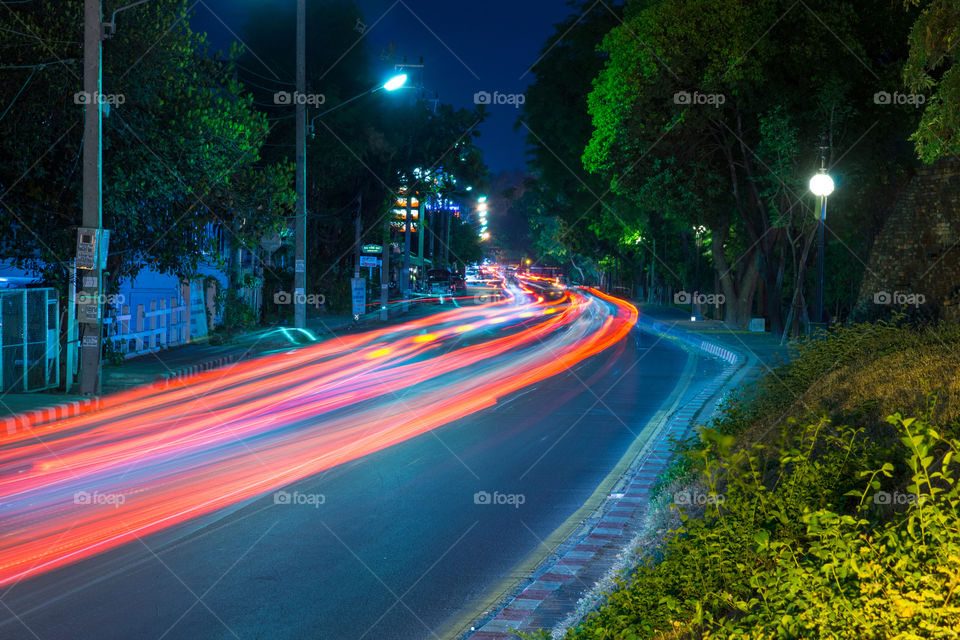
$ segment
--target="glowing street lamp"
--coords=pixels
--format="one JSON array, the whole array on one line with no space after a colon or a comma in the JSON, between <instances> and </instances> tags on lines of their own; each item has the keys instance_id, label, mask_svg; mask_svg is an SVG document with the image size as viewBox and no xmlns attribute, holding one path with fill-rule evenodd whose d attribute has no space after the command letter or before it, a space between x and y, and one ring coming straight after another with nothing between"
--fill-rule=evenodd
<instances>
[{"instance_id":1,"label":"glowing street lamp","mask_svg":"<svg viewBox=\"0 0 960 640\"><path fill-rule=\"evenodd\" d=\"M832 194L834 190L834 183L831 177L825 173L818 173L812 177L809 184L811 192L818 196L825 198ZM822 214L822 218L825 218L825 210Z\"/></svg>"},{"instance_id":2,"label":"glowing street lamp","mask_svg":"<svg viewBox=\"0 0 960 640\"><path fill-rule=\"evenodd\" d=\"M824 309L823 305L824 291L825 226L827 199L834 191L834 183L831 177L826 172L826 138L824 134L821 138L821 166L819 172L810 179L809 186L811 192L820 198L820 214L818 222L819 247L818 260L818 273L819 285L818 289L817 322L824 323Z\"/></svg>"},{"instance_id":3,"label":"glowing street lamp","mask_svg":"<svg viewBox=\"0 0 960 640\"><path fill-rule=\"evenodd\" d=\"M394 91L404 86L408 78L407 74L399 74L389 79L382 85L382 89L389 91Z\"/></svg>"},{"instance_id":4,"label":"glowing street lamp","mask_svg":"<svg viewBox=\"0 0 960 640\"><path fill-rule=\"evenodd\" d=\"M381 85L378 85L330 108L314 116L310 121L310 131L312 136L314 131L314 122L318 119L338 109L363 97L377 92L383 90L392 92L404 87L408 78L407 74L400 74L392 77Z\"/></svg>"}]
</instances>

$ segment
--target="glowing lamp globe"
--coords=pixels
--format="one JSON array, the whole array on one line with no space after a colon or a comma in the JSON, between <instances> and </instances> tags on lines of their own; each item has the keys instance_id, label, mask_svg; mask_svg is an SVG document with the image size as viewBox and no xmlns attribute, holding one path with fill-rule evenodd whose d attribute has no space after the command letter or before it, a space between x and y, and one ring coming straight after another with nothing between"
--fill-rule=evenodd
<instances>
[{"instance_id":1,"label":"glowing lamp globe","mask_svg":"<svg viewBox=\"0 0 960 640\"><path fill-rule=\"evenodd\" d=\"M834 190L834 183L832 179L829 175L821 173L822 174L817 174L812 177L809 184L810 190L814 195L825 197L831 195Z\"/></svg>"}]
</instances>

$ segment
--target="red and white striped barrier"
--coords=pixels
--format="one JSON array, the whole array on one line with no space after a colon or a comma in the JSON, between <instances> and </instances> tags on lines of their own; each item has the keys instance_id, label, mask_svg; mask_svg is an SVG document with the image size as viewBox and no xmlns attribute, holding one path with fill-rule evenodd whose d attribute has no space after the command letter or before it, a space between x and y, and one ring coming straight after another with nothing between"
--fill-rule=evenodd
<instances>
[{"instance_id":1,"label":"red and white striped barrier","mask_svg":"<svg viewBox=\"0 0 960 640\"><path fill-rule=\"evenodd\" d=\"M33 410L10 416L0 418L0 434L12 434L36 426L69 418L74 417L88 410L95 409L99 406L99 400L95 398L73 401Z\"/></svg>"}]
</instances>

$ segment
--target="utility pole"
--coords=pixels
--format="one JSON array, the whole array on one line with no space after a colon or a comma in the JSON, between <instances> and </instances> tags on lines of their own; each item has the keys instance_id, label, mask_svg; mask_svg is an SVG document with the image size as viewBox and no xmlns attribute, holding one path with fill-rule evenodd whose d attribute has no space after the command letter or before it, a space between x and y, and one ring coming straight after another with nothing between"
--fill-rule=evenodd
<instances>
[{"instance_id":1,"label":"utility pole","mask_svg":"<svg viewBox=\"0 0 960 640\"><path fill-rule=\"evenodd\" d=\"M449 251L451 228L453 220L452 212L448 209L443 212L445 237L443 249L443 268L448 268L450 260L449 257Z\"/></svg>"},{"instance_id":2,"label":"utility pole","mask_svg":"<svg viewBox=\"0 0 960 640\"><path fill-rule=\"evenodd\" d=\"M82 219L84 228L96 230L92 237L96 247L93 269L84 269L81 282L84 306L80 321L83 325L81 351L80 392L85 395L94 395L100 392L101 346L102 275L100 251L105 249L101 247L102 209L102 118L100 99L102 87L102 36L101 29L102 15L101 0L85 0L84 29L84 69L85 119L83 153Z\"/></svg>"},{"instance_id":3,"label":"utility pole","mask_svg":"<svg viewBox=\"0 0 960 640\"><path fill-rule=\"evenodd\" d=\"M380 319L384 321L388 320L389 314L389 283L391 279L390 263L391 243L391 218L389 214L384 222L382 252L381 277L381 302Z\"/></svg>"},{"instance_id":4,"label":"utility pole","mask_svg":"<svg viewBox=\"0 0 960 640\"><path fill-rule=\"evenodd\" d=\"M427 231L426 210L425 199L421 198L419 202L418 223L418 254L419 258L418 262L420 270L419 274L422 282L425 282L426 267L424 249L425 251L425 235ZM425 194L426 198L430 198L429 194Z\"/></svg>"},{"instance_id":5,"label":"utility pole","mask_svg":"<svg viewBox=\"0 0 960 640\"><path fill-rule=\"evenodd\" d=\"M438 199L435 195L433 199L433 208L425 215L429 215L429 224L427 224L427 218L424 219L425 226L429 234L429 253L431 264L431 268L436 268L435 253L435 235L436 213L438 205Z\"/></svg>"},{"instance_id":6,"label":"utility pole","mask_svg":"<svg viewBox=\"0 0 960 640\"><path fill-rule=\"evenodd\" d=\"M414 193L412 189L408 189L406 203L404 221L404 243L403 266L403 272L400 279L401 283L401 291L404 301L408 298L410 287L410 261L412 222L412 210ZM404 310L406 310L406 303L404 302Z\"/></svg>"},{"instance_id":7,"label":"utility pole","mask_svg":"<svg viewBox=\"0 0 960 640\"><path fill-rule=\"evenodd\" d=\"M362 251L361 241L362 239L362 191L357 196L357 210L355 222L354 269L354 275L351 282L352 311L355 321L359 321L366 311L366 279L361 276L361 270L360 263Z\"/></svg>"},{"instance_id":8,"label":"utility pole","mask_svg":"<svg viewBox=\"0 0 960 640\"><path fill-rule=\"evenodd\" d=\"M306 112L305 25L306 15L305 0L297 0L296 53L296 129L296 213L295 248L294 311L296 328L305 328L306 324L305 298L306 294L306 157Z\"/></svg>"},{"instance_id":9,"label":"utility pole","mask_svg":"<svg viewBox=\"0 0 960 640\"><path fill-rule=\"evenodd\" d=\"M362 192L358 194L357 207L357 212L355 222L355 240L354 255L355 259L354 272L354 278L360 278L361 274L360 263L362 247L361 243L362 237Z\"/></svg>"}]
</instances>

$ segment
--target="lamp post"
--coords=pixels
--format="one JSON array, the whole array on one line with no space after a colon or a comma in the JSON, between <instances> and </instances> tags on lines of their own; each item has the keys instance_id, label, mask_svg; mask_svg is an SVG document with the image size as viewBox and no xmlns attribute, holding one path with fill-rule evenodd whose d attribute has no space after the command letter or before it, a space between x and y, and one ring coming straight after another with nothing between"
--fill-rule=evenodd
<instances>
[{"instance_id":1,"label":"lamp post","mask_svg":"<svg viewBox=\"0 0 960 640\"><path fill-rule=\"evenodd\" d=\"M816 316L819 322L824 322L824 308L823 304L824 292L824 263L825 241L825 227L827 199L834 191L834 183L831 177L826 173L825 158L826 147L822 141L821 152L821 166L819 172L812 177L809 184L810 191L820 198L820 213L818 223L819 246L818 259L818 299Z\"/></svg>"}]
</instances>

